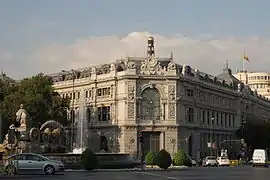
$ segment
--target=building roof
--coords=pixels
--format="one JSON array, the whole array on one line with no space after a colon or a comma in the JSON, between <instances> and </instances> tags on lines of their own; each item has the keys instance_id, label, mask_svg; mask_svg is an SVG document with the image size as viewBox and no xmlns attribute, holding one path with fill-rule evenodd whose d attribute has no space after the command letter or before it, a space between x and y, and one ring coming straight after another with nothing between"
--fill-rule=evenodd
<instances>
[{"instance_id":1,"label":"building roof","mask_svg":"<svg viewBox=\"0 0 270 180\"><path fill-rule=\"evenodd\" d=\"M215 77L219 78L217 79L221 79L223 80L228 84L229 84L235 89L237 89L238 84L241 83L243 83L235 77L234 77L230 68L228 68L228 63L226 63L226 67L224 69L223 67L223 72Z\"/></svg>"}]
</instances>

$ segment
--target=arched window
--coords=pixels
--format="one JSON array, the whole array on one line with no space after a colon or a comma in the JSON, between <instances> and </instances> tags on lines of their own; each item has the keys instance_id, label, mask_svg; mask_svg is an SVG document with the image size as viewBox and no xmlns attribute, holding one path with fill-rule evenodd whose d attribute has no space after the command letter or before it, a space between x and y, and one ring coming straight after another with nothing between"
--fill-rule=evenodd
<instances>
[{"instance_id":1,"label":"arched window","mask_svg":"<svg viewBox=\"0 0 270 180\"><path fill-rule=\"evenodd\" d=\"M100 151L104 151L107 152L108 150L108 145L107 138L104 136L100 136Z\"/></svg>"},{"instance_id":2,"label":"arched window","mask_svg":"<svg viewBox=\"0 0 270 180\"><path fill-rule=\"evenodd\" d=\"M157 89L155 88L147 88L142 92L141 117L142 119L149 120L159 120L160 118L161 112L160 99L160 95Z\"/></svg>"},{"instance_id":3,"label":"arched window","mask_svg":"<svg viewBox=\"0 0 270 180\"><path fill-rule=\"evenodd\" d=\"M75 114L73 108L70 112L71 123L72 122L76 121L75 120Z\"/></svg>"},{"instance_id":4,"label":"arched window","mask_svg":"<svg viewBox=\"0 0 270 180\"><path fill-rule=\"evenodd\" d=\"M86 117L88 122L92 121L91 120L91 110L89 106L86 110Z\"/></svg>"}]
</instances>

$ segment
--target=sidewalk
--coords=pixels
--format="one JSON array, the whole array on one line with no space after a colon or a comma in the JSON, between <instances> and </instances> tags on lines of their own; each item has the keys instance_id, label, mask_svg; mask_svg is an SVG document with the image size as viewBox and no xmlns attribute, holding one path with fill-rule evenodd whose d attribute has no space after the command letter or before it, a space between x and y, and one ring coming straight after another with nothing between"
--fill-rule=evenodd
<instances>
[{"instance_id":1,"label":"sidewalk","mask_svg":"<svg viewBox=\"0 0 270 180\"><path fill-rule=\"evenodd\" d=\"M134 168L130 169L98 169L91 171L94 172L120 172L137 171L141 171L143 170L140 169L142 168ZM146 166L146 167L143 171L144 171L165 171L157 166ZM172 166L167 169L168 170L181 170L189 168L186 166ZM89 171L81 169L66 169L65 172L89 172Z\"/></svg>"}]
</instances>

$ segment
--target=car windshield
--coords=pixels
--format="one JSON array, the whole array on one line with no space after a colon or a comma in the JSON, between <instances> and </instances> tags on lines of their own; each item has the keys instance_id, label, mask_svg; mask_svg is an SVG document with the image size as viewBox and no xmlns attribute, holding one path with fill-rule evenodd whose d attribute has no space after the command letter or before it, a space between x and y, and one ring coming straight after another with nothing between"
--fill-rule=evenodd
<instances>
[{"instance_id":1,"label":"car windshield","mask_svg":"<svg viewBox=\"0 0 270 180\"><path fill-rule=\"evenodd\" d=\"M205 159L209 160L213 160L217 159L213 156L214 157L208 157Z\"/></svg>"},{"instance_id":2,"label":"car windshield","mask_svg":"<svg viewBox=\"0 0 270 180\"><path fill-rule=\"evenodd\" d=\"M221 157L222 161L223 160L229 159L226 157Z\"/></svg>"}]
</instances>

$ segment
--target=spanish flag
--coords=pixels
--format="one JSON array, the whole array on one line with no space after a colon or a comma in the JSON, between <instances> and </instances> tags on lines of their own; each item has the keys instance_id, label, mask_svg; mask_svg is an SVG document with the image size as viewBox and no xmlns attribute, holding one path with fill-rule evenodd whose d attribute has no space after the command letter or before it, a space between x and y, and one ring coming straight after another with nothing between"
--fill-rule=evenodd
<instances>
[{"instance_id":1,"label":"spanish flag","mask_svg":"<svg viewBox=\"0 0 270 180\"><path fill-rule=\"evenodd\" d=\"M249 61L249 59L247 55L245 54L247 53L244 53L243 58L243 60Z\"/></svg>"}]
</instances>

